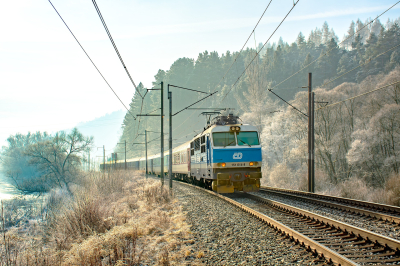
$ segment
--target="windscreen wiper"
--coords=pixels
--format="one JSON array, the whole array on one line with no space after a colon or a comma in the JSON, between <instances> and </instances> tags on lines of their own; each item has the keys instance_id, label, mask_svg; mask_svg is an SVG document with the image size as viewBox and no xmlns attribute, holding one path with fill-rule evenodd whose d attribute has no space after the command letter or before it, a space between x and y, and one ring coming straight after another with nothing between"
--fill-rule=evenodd
<instances>
[{"instance_id":1,"label":"windscreen wiper","mask_svg":"<svg viewBox=\"0 0 400 266\"><path fill-rule=\"evenodd\" d=\"M247 143L240 139L238 140L245 144L249 146L250 148L251 146L251 145Z\"/></svg>"},{"instance_id":2,"label":"windscreen wiper","mask_svg":"<svg viewBox=\"0 0 400 266\"><path fill-rule=\"evenodd\" d=\"M225 148L226 146L230 146L230 145L235 142L235 140L234 140L228 144L223 147Z\"/></svg>"}]
</instances>

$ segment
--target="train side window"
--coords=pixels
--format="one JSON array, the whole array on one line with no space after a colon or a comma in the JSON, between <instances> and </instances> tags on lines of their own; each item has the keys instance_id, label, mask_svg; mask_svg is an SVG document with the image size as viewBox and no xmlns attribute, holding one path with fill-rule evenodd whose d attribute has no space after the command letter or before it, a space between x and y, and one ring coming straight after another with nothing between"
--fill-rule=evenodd
<instances>
[{"instance_id":1,"label":"train side window","mask_svg":"<svg viewBox=\"0 0 400 266\"><path fill-rule=\"evenodd\" d=\"M201 153L205 153L206 151L206 135L202 135L204 136L201 136Z\"/></svg>"},{"instance_id":2,"label":"train side window","mask_svg":"<svg viewBox=\"0 0 400 266\"><path fill-rule=\"evenodd\" d=\"M190 145L191 151L190 152L191 156L194 155L194 142L191 142Z\"/></svg>"},{"instance_id":3,"label":"train side window","mask_svg":"<svg viewBox=\"0 0 400 266\"><path fill-rule=\"evenodd\" d=\"M179 153L175 153L173 159L173 164L179 164L179 158L180 154Z\"/></svg>"}]
</instances>

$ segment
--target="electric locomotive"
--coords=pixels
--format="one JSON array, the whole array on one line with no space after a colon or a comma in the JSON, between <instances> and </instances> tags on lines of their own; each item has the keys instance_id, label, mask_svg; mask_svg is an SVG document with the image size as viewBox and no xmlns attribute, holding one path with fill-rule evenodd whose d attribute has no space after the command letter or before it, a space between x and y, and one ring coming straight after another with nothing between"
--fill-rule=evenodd
<instances>
[{"instance_id":1,"label":"electric locomotive","mask_svg":"<svg viewBox=\"0 0 400 266\"><path fill-rule=\"evenodd\" d=\"M214 118L201 133L195 136L192 140L173 149L172 158L172 171L174 178L187 181L196 184L200 184L218 193L232 193L236 191L254 192L259 190L262 176L261 168L262 164L262 155L259 137L256 127L250 125L239 123L237 116L230 114L227 116L220 115ZM161 175L168 172L169 152L164 152L164 169L161 169L160 154L153 155L148 158L148 169L149 173ZM145 158L135 158L127 160L129 169L140 169L145 170ZM116 161L114 168L123 169L124 165L124 161ZM112 167L110 163L106 163L108 167Z\"/></svg>"},{"instance_id":2,"label":"electric locomotive","mask_svg":"<svg viewBox=\"0 0 400 266\"><path fill-rule=\"evenodd\" d=\"M219 193L232 193L235 191L242 191L249 192L258 191L260 186L262 156L260 143L257 129L253 126L238 123L238 117L231 114L227 116L220 116L216 117L206 130L194 138L190 144L191 157L190 178L204 182L206 186Z\"/></svg>"}]
</instances>

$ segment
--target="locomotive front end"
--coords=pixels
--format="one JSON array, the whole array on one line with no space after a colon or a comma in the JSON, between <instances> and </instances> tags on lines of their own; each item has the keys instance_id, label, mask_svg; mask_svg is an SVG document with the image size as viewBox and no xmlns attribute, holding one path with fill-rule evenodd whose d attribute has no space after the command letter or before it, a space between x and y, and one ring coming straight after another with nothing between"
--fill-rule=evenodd
<instances>
[{"instance_id":1,"label":"locomotive front end","mask_svg":"<svg viewBox=\"0 0 400 266\"><path fill-rule=\"evenodd\" d=\"M215 192L222 193L232 193L236 191L253 192L258 191L260 187L262 157L261 147L257 130L254 126L238 124L224 125L214 127L211 132L212 146L211 150L212 164L212 188Z\"/></svg>"}]
</instances>

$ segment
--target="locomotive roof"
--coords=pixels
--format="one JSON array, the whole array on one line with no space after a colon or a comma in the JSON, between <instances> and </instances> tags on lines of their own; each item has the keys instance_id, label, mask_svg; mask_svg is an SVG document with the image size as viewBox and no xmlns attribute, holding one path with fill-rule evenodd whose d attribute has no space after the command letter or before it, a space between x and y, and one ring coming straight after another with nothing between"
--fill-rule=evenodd
<instances>
[{"instance_id":1,"label":"locomotive roof","mask_svg":"<svg viewBox=\"0 0 400 266\"><path fill-rule=\"evenodd\" d=\"M241 131L258 131L256 127L248 124L230 124L226 125L212 125L202 132L196 135L193 139L195 139L208 133L217 132L229 132L231 126L237 126L241 128Z\"/></svg>"}]
</instances>

